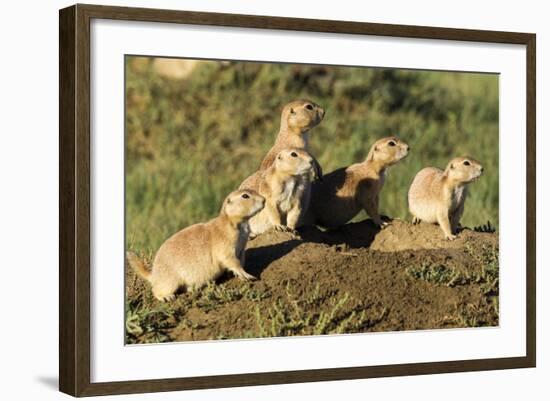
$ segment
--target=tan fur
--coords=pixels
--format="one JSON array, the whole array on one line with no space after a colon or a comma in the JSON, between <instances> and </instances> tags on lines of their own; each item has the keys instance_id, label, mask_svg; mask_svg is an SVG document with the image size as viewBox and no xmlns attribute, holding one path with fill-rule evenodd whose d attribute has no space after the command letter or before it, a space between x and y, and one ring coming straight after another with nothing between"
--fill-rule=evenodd
<instances>
[{"instance_id":1,"label":"tan fur","mask_svg":"<svg viewBox=\"0 0 550 401\"><path fill-rule=\"evenodd\" d=\"M244 270L245 248L249 233L249 219L261 211L265 203L265 199L255 191L245 190L239 190L228 195L224 202L219 216L205 223L196 224L179 231L163 243L154 258L152 270L148 272L142 262L131 251L127 255L128 261L138 274L150 282L152 286L153 295L160 300L169 300L175 298L175 292L182 286L191 289L200 287L214 280L226 270L230 271L238 277L245 280L251 280L255 278Z\"/></svg>"},{"instance_id":2,"label":"tan fur","mask_svg":"<svg viewBox=\"0 0 550 401\"><path fill-rule=\"evenodd\" d=\"M307 209L309 201L308 197L313 173L313 158L304 150L291 148L280 151L272 165L262 174L259 186L259 192L266 200L266 205L264 209L250 220L250 228L251 236L257 236L273 227L280 230L294 230L298 225L303 212Z\"/></svg>"},{"instance_id":3,"label":"tan fur","mask_svg":"<svg viewBox=\"0 0 550 401\"><path fill-rule=\"evenodd\" d=\"M279 152L285 149L291 148L302 149L309 152L308 141L309 131L320 123L323 119L326 111L318 105L308 100L301 99L290 102L283 109L281 116L281 120L280 129L274 144L262 161L258 171L250 176L242 182L239 189L249 189L258 190L262 172L271 166ZM316 172L318 176L322 176L322 172L320 167L316 160L314 160Z\"/></svg>"},{"instance_id":4,"label":"tan fur","mask_svg":"<svg viewBox=\"0 0 550 401\"><path fill-rule=\"evenodd\" d=\"M422 221L429 223L438 223L447 239L452 240L456 238L456 234L464 209L464 205L467 195L466 185L480 177L483 172L483 166L477 161L468 157L458 157L451 160L444 171L433 167L424 168L415 176L408 193L409 210L413 216L415 223Z\"/></svg>"},{"instance_id":5,"label":"tan fur","mask_svg":"<svg viewBox=\"0 0 550 401\"><path fill-rule=\"evenodd\" d=\"M312 187L311 204L305 220L305 224L315 224L329 228L338 227L348 222L364 209L375 224L382 227L386 224L381 219L379 213L379 194L384 184L386 169L404 158L408 154L409 146L396 137L388 137L379 140L372 145L365 161L341 168L324 176L322 182L315 182Z\"/></svg>"},{"instance_id":6,"label":"tan fur","mask_svg":"<svg viewBox=\"0 0 550 401\"><path fill-rule=\"evenodd\" d=\"M239 189L248 189L257 191L259 190L259 186L262 176L265 171L266 170L259 170L254 173L248 177L240 184Z\"/></svg>"}]
</instances>

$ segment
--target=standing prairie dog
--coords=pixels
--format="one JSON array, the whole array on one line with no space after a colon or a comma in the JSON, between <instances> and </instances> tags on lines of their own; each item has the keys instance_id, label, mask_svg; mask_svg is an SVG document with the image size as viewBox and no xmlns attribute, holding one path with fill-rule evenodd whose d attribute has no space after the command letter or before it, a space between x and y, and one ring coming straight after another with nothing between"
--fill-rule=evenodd
<instances>
[{"instance_id":1,"label":"standing prairie dog","mask_svg":"<svg viewBox=\"0 0 550 401\"><path fill-rule=\"evenodd\" d=\"M281 117L280 129L274 144L262 161L258 171L243 181L239 188L258 190L261 177L261 171L265 170L271 166L280 151L289 148L303 149L308 152L309 131L320 123L323 119L325 115L325 110L321 107L310 100L300 99L288 103L283 109ZM318 163L314 158L315 167L317 176L322 177L322 172Z\"/></svg>"},{"instance_id":2,"label":"standing prairie dog","mask_svg":"<svg viewBox=\"0 0 550 401\"><path fill-rule=\"evenodd\" d=\"M460 220L464 211L464 205L467 195L466 185L478 179L483 174L483 166L477 161L468 157L458 157L451 160L444 171L433 167L426 167L416 174L408 193L409 210L413 216L413 223L423 221L429 223L438 223L442 230L447 240L455 240Z\"/></svg>"},{"instance_id":3,"label":"standing prairie dog","mask_svg":"<svg viewBox=\"0 0 550 401\"><path fill-rule=\"evenodd\" d=\"M395 164L407 156L409 149L408 145L396 137L391 136L378 140L372 145L365 161L338 169L324 176L323 182L315 182L312 187L311 201L309 211L305 220L307 224L316 224L328 228L338 227L353 219L361 210L365 210L377 226L382 227L386 225L381 219L379 213L379 194L382 189L385 179L386 169Z\"/></svg>"},{"instance_id":4,"label":"standing prairie dog","mask_svg":"<svg viewBox=\"0 0 550 401\"><path fill-rule=\"evenodd\" d=\"M251 280L256 278L243 270L245 249L249 234L249 219L261 211L265 203L265 199L255 191L245 190L231 192L225 199L219 216L205 223L201 223L190 226L178 232L164 242L154 258L152 270L148 271L145 267L143 261L131 252L127 253L128 262L140 276L151 283L153 294L158 300L169 300L173 299L178 288L184 286L188 289L200 287L215 279L227 269L241 279Z\"/></svg>"},{"instance_id":5,"label":"standing prairie dog","mask_svg":"<svg viewBox=\"0 0 550 401\"><path fill-rule=\"evenodd\" d=\"M290 148L279 152L274 162L261 176L258 192L266 199L266 204L263 210L250 220L250 230L251 236L257 236L273 227L279 230L286 226L291 231L297 227L300 219L307 208L309 200L306 196L309 192L314 168L313 158L305 150Z\"/></svg>"}]
</instances>

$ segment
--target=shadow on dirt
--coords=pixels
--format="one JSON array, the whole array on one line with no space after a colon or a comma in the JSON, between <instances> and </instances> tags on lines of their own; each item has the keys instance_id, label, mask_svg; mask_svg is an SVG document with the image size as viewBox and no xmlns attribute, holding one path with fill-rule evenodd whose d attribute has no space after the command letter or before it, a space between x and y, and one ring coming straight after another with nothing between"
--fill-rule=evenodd
<instances>
[{"instance_id":1,"label":"shadow on dirt","mask_svg":"<svg viewBox=\"0 0 550 401\"><path fill-rule=\"evenodd\" d=\"M265 268L266 268L273 262L288 254L298 246L304 242L297 239L293 239L271 245L262 246L255 248L246 249L246 270L250 273L259 278Z\"/></svg>"},{"instance_id":2,"label":"shadow on dirt","mask_svg":"<svg viewBox=\"0 0 550 401\"><path fill-rule=\"evenodd\" d=\"M376 235L381 230L370 220L365 220L360 222L347 224L337 229L323 231L314 226L301 227L299 231L301 238L293 239L287 239L284 234L273 232L268 233L263 239L271 236L273 240L282 239L282 241L269 244L257 243L254 247L254 240L251 247L246 250L246 270L257 277L273 262L283 257L291 252L301 244L309 242L330 245L335 245L344 244L349 248L368 248L373 241Z\"/></svg>"},{"instance_id":3,"label":"shadow on dirt","mask_svg":"<svg viewBox=\"0 0 550 401\"><path fill-rule=\"evenodd\" d=\"M374 240L376 235L380 232L380 228L375 225L370 219L355 223L350 223L336 229L323 231L314 226L308 226L300 229L300 234L304 241L308 242L321 243L329 245L345 244L350 248L368 248Z\"/></svg>"}]
</instances>

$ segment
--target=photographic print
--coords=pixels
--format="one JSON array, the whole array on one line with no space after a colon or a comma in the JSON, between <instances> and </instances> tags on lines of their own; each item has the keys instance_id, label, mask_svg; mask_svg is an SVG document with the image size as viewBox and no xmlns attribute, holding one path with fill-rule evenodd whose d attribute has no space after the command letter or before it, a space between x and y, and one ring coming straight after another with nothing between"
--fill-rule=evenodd
<instances>
[{"instance_id":1,"label":"photographic print","mask_svg":"<svg viewBox=\"0 0 550 401\"><path fill-rule=\"evenodd\" d=\"M126 55L125 60L125 138L126 344L343 334L413 330L490 327L499 325L499 74L341 66L184 59Z\"/></svg>"},{"instance_id":2,"label":"photographic print","mask_svg":"<svg viewBox=\"0 0 550 401\"><path fill-rule=\"evenodd\" d=\"M85 396L356 379L536 367L536 34L528 33L374 23L87 5L79 4L59 10L59 391L76 396Z\"/></svg>"}]
</instances>

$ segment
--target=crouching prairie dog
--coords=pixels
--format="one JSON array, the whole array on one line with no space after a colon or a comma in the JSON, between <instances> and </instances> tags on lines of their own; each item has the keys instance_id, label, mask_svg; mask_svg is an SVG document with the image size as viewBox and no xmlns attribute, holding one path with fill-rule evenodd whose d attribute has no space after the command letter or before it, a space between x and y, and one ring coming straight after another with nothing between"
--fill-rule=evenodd
<instances>
[{"instance_id":1,"label":"crouching prairie dog","mask_svg":"<svg viewBox=\"0 0 550 401\"><path fill-rule=\"evenodd\" d=\"M319 225L328 228L333 228L343 225L355 217L361 210L365 210L377 226L382 227L386 225L381 219L379 213L379 195L384 183L387 168L395 164L408 155L409 145L394 136L378 140L372 145L365 161L338 169L324 176L323 182L313 182L310 207L306 219L306 223Z\"/></svg>"},{"instance_id":2,"label":"crouching prairie dog","mask_svg":"<svg viewBox=\"0 0 550 401\"><path fill-rule=\"evenodd\" d=\"M262 173L258 192L267 200L264 209L250 220L250 230L251 238L259 235L271 228L292 231L296 229L300 219L307 208L309 203L310 184L314 176L314 162L312 156L304 150L291 148L280 151L272 165Z\"/></svg>"},{"instance_id":3,"label":"crouching prairie dog","mask_svg":"<svg viewBox=\"0 0 550 401\"><path fill-rule=\"evenodd\" d=\"M282 112L281 117L280 129L273 146L268 152L262 161L257 172L245 179L239 188L258 190L261 177L261 172L270 167L275 160L280 151L289 148L303 149L308 152L309 131L320 123L323 119L325 115L325 111L322 107L309 100L302 99L295 100L285 105ZM319 164L314 158L314 162L317 176L322 177L322 172Z\"/></svg>"},{"instance_id":4,"label":"crouching prairie dog","mask_svg":"<svg viewBox=\"0 0 550 401\"><path fill-rule=\"evenodd\" d=\"M174 298L177 290L181 287L188 289L198 288L214 280L227 269L241 279L250 280L256 279L244 270L245 248L249 234L249 219L261 211L265 203L265 199L254 191L241 190L230 193L225 199L219 216L205 223L201 223L190 226L178 232L164 242L155 255L151 272L146 269L142 260L129 251L126 256L131 267L143 278L151 283L153 294L158 300L170 300Z\"/></svg>"},{"instance_id":5,"label":"crouching prairie dog","mask_svg":"<svg viewBox=\"0 0 550 401\"><path fill-rule=\"evenodd\" d=\"M433 167L426 167L416 174L408 193L409 210L413 216L413 224L422 221L429 223L438 223L442 230L446 239L451 240L455 239L460 220L464 211L464 206L467 195L467 189L466 185L478 179L483 174L483 166L477 161L468 157L458 157L451 160L444 171Z\"/></svg>"}]
</instances>

